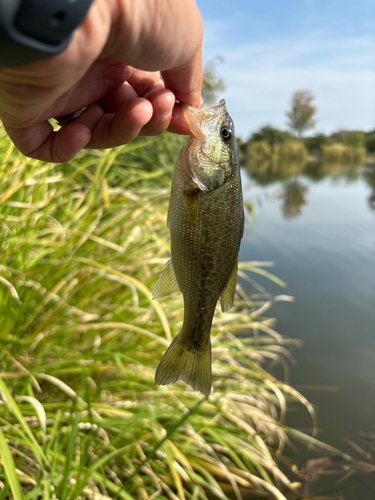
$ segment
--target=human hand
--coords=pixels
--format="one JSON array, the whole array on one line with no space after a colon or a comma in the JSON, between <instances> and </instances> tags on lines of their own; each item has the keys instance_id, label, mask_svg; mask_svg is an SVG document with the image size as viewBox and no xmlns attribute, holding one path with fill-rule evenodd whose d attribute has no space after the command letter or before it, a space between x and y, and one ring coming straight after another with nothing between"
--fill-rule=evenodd
<instances>
[{"instance_id":1,"label":"human hand","mask_svg":"<svg viewBox=\"0 0 375 500\"><path fill-rule=\"evenodd\" d=\"M75 31L68 47L64 52L52 58L26 66L0 69L0 116L10 137L18 149L27 156L45 161L58 162L70 161L82 148L108 148L128 143L138 135L157 135L168 129L176 133L188 134L189 130L182 117L177 100L197 106L201 106L202 64L202 21L194 0L105 0L94 0L85 20ZM69 115L87 106L79 117L69 122L58 131L54 131L47 119Z\"/></svg>"}]
</instances>

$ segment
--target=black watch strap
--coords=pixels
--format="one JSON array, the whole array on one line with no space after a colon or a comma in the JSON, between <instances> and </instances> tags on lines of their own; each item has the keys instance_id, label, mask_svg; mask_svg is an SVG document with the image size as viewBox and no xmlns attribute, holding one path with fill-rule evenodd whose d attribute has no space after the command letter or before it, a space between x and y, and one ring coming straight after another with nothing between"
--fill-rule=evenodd
<instances>
[{"instance_id":1,"label":"black watch strap","mask_svg":"<svg viewBox=\"0 0 375 500\"><path fill-rule=\"evenodd\" d=\"M0 67L20 66L51 57L60 53L67 47L73 31L83 20L93 0L0 0Z\"/></svg>"}]
</instances>

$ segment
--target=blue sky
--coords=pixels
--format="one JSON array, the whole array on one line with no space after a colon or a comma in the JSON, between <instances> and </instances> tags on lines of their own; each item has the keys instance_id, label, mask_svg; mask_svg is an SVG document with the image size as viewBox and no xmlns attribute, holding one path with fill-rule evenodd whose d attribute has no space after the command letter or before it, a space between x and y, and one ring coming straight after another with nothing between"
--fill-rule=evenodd
<instances>
[{"instance_id":1,"label":"blue sky","mask_svg":"<svg viewBox=\"0 0 375 500\"><path fill-rule=\"evenodd\" d=\"M223 78L226 88L223 94L235 123L238 137L245 139L262 125L271 124L280 128L287 128L286 112L293 92L297 90L312 90L318 110L316 118L317 124L312 133L320 132L331 133L340 129L354 129L371 130L375 128L375 0L225 0L196 0L202 14L205 26L204 49L204 62L223 55L225 62L217 64L217 72Z\"/></svg>"}]
</instances>

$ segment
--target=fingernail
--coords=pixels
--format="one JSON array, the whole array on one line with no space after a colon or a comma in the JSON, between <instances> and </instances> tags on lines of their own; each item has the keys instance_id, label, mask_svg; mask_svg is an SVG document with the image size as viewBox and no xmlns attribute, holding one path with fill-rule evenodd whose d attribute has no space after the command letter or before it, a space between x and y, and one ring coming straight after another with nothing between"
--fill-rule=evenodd
<instances>
[{"instance_id":1,"label":"fingernail","mask_svg":"<svg viewBox=\"0 0 375 500\"><path fill-rule=\"evenodd\" d=\"M163 119L167 118L172 114L172 110L173 108L168 111L160 115L160 118L164 118Z\"/></svg>"}]
</instances>

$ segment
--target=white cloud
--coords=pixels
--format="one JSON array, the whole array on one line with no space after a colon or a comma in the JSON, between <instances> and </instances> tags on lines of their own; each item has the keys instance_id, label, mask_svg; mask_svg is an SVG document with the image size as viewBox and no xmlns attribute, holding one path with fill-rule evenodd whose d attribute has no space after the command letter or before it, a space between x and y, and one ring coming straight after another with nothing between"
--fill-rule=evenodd
<instances>
[{"instance_id":1,"label":"white cloud","mask_svg":"<svg viewBox=\"0 0 375 500\"><path fill-rule=\"evenodd\" d=\"M270 123L278 127L286 127L286 113L292 93L296 90L310 89L316 97L316 103L318 110L316 131L330 133L341 128L369 130L375 128L375 44L372 38L365 36L346 36L321 32L308 32L275 38L269 38L260 42L235 43L228 33L229 27L217 22L206 24L205 59L209 59L217 55L222 55L226 62L218 67L218 73L223 77L227 90L223 93L228 103L228 108L236 124L237 134L246 139L250 133L266 123Z\"/></svg>"}]
</instances>

